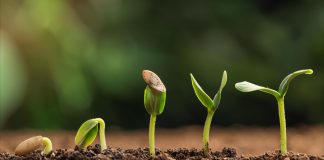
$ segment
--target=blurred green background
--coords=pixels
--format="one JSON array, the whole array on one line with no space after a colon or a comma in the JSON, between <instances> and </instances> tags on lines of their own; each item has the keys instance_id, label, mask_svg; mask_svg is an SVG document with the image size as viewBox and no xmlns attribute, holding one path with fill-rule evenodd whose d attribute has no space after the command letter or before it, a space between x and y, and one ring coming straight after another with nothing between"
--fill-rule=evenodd
<instances>
[{"instance_id":1,"label":"blurred green background","mask_svg":"<svg viewBox=\"0 0 324 160\"><path fill-rule=\"evenodd\" d=\"M218 89L223 69L228 71L228 83L224 90L220 106L214 117L213 124L222 126L241 125L258 125L265 126L278 125L278 116L276 103L273 96L262 93L240 93L234 87L235 83L244 80L277 89L282 79L288 74L296 70L308 68L314 69L314 75L298 77L291 85L286 97L286 112L288 126L315 124L324 124L324 0L285 0L209 1L89 0L85 1L71 0L54 0L50 1L34 0L1 0L0 11L1 22L0 37L1 48L0 67L0 129L19 129L23 128L42 129L75 129L88 118L101 117L106 120L108 126L116 126L126 129L147 128L149 117L143 105L143 95L145 84L141 76L142 69L151 69L159 75L167 87L167 103L163 114L158 117L157 127L175 127L185 125L203 125L207 111L196 98L191 85L189 73L193 73L200 84L209 95L213 96Z\"/></svg>"}]
</instances>

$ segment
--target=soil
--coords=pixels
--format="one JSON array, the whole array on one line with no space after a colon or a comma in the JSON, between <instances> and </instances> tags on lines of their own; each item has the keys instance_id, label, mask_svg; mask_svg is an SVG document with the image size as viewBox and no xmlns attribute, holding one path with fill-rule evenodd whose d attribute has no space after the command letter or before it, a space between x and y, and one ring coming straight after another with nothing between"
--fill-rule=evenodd
<instances>
[{"instance_id":1,"label":"soil","mask_svg":"<svg viewBox=\"0 0 324 160\"><path fill-rule=\"evenodd\" d=\"M201 149L201 134L202 128L194 126L176 129L157 129L156 134L156 144L158 148L156 158L161 160L168 159L242 159L247 160L252 159L282 159L286 160L301 159L319 159L324 160L324 126L319 126L292 128L288 128L288 150L296 152L291 152L285 157L281 156L277 150L279 145L279 128L256 128L246 127L216 128L211 131L210 139L211 155L205 158ZM83 150L74 147L73 141L75 132L63 131L34 131L30 130L16 131L0 131L0 159L70 159L124 159L128 160L143 159L151 159L146 147L147 143L147 135L146 130L128 131L123 131L115 128L107 130L107 144L112 147L100 153L100 146L96 145ZM46 156L42 155L40 151L36 151L24 157L19 157L13 154L15 148L18 143L27 138L40 134L48 137L52 139L54 151L50 155ZM230 146L234 148L222 148L225 146ZM72 148L70 149L61 149L63 148ZM270 150L272 152L265 152Z\"/></svg>"},{"instance_id":2,"label":"soil","mask_svg":"<svg viewBox=\"0 0 324 160\"><path fill-rule=\"evenodd\" d=\"M294 153L290 152L287 156L281 156L279 151L265 153L264 155L254 156L238 156L235 149L231 148L224 148L221 152L217 151L213 152L211 151L209 156L204 156L203 152L202 150L181 148L174 150L171 149L164 151L157 149L155 158L151 158L149 154L148 148L129 149L125 150L119 149L109 148L101 152L100 147L97 143L94 147L90 146L86 149L80 149L76 146L74 150L60 149L54 151L48 155L43 155L40 151L36 151L24 156L11 155L7 153L0 153L0 159L9 160L30 160L28 159L43 160L51 159L62 160L70 159L77 160L122 160L120 159L127 160L193 160L216 159L225 160L229 159L234 160L274 160L278 159L287 160L323 160L324 157L322 157L311 155Z\"/></svg>"}]
</instances>

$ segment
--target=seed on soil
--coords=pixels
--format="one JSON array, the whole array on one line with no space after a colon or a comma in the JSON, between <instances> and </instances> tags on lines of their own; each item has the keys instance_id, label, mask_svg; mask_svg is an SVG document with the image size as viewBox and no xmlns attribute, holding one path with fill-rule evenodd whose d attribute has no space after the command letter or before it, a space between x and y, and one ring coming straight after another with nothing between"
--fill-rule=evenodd
<instances>
[{"instance_id":1,"label":"seed on soil","mask_svg":"<svg viewBox=\"0 0 324 160\"><path fill-rule=\"evenodd\" d=\"M38 136L34 136L36 137L32 137L22 142L16 147L15 152L16 155L21 155L19 156L25 155L39 149L43 150L44 154L47 154L51 152L52 150L52 144L50 140L46 137Z\"/></svg>"}]
</instances>

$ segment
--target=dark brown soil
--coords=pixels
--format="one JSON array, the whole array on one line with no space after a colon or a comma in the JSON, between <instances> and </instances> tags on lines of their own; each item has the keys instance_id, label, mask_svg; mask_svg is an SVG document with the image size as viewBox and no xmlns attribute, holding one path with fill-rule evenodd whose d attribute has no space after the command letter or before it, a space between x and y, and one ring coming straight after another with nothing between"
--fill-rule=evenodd
<instances>
[{"instance_id":1,"label":"dark brown soil","mask_svg":"<svg viewBox=\"0 0 324 160\"><path fill-rule=\"evenodd\" d=\"M7 131L0 131L0 160L7 159L54 159L151 159L146 148L148 141L147 130L137 130L127 131L111 128L107 132L107 144L112 147L101 153L98 147L91 147L87 150L71 149L75 147L74 138L76 131L41 131L29 130ZM279 128L266 128L244 127L239 126L228 128L212 128L210 138L210 147L212 152L210 159L241 159L245 160L254 159L283 159L287 160L298 159L324 159L324 125L318 126L306 126L295 128L288 128L288 150L306 154L289 153L288 157L281 157L279 153L275 151L280 146L279 141ZM163 129L157 128L156 135L157 154L157 159L204 159L200 149L202 145L201 136L202 128L195 126L189 126L176 129ZM52 140L54 152L49 156L45 157L38 151L24 157L19 157L14 155L14 151L17 145L22 141L35 135L40 135L48 137ZM230 149L223 149L224 146L230 146L238 150ZM169 148L181 148L174 150L169 150ZM196 149L185 149L187 148L198 148ZM98 143L98 138L94 143ZM264 153L271 150L272 152Z\"/></svg>"},{"instance_id":2,"label":"dark brown soil","mask_svg":"<svg viewBox=\"0 0 324 160\"><path fill-rule=\"evenodd\" d=\"M152 159L149 154L148 148L129 149L125 150L118 148L109 148L101 153L99 144L94 146L90 146L84 150L77 147L74 150L60 149L54 151L50 154L45 156L40 151L36 151L29 154L25 156L19 156L6 153L0 153L0 159L9 160L28 160L32 159L39 160L55 159L60 160L64 160L68 159L75 160L98 160L96 159L103 160L148 160ZM160 160L194 160L215 159L246 160L310 160L323 160L324 158L319 156L303 154L294 153L290 152L287 156L281 156L278 151L274 152L265 153L264 155L254 156L238 156L235 149L231 148L223 148L222 152L216 151L211 151L209 156L205 157L202 150L181 148L174 150L170 149L165 151L162 151L158 149L156 151L156 157L153 159Z\"/></svg>"},{"instance_id":3,"label":"dark brown soil","mask_svg":"<svg viewBox=\"0 0 324 160\"><path fill-rule=\"evenodd\" d=\"M213 127L210 133L210 145L211 150L216 151L222 150L226 145L237 149L239 155L245 155L249 154L254 155L259 155L263 154L267 151L273 151L278 149L280 145L279 128L240 127L236 126L237 127L223 128L215 128ZM64 148L73 149L75 145L74 142L74 137L77 131L49 131L29 130L23 129L25 130L6 131L0 130L0 153L5 152L13 154L16 147L19 143L28 138L39 135L45 136L51 139L53 144L53 150ZM307 126L295 128L287 128L288 144L288 151L292 151L300 153L305 153L313 155L324 155L324 125L319 126ZM198 126L187 126L185 127L170 129L166 129L156 128L156 146L164 151L171 148L195 148L200 149L202 146L202 132L203 128ZM129 130L127 131L114 128L110 126L106 133L107 144L113 148L129 149L144 148L148 146L148 135L147 130ZM94 143L95 144L99 143L97 139ZM179 137L181 134L181 140Z\"/></svg>"}]
</instances>

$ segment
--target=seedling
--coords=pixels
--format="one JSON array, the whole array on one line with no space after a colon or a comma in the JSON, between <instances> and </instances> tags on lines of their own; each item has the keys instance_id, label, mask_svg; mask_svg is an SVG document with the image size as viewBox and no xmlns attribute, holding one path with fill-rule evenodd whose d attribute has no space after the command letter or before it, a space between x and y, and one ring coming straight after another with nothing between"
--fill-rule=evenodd
<instances>
[{"instance_id":1,"label":"seedling","mask_svg":"<svg viewBox=\"0 0 324 160\"><path fill-rule=\"evenodd\" d=\"M99 118L96 118L88 120L81 125L75 137L75 144L81 148L83 149L92 144L96 137L99 129L100 138L99 136L100 141L101 151L102 151L108 148L106 147L105 132L105 123L103 119Z\"/></svg>"},{"instance_id":2,"label":"seedling","mask_svg":"<svg viewBox=\"0 0 324 160\"><path fill-rule=\"evenodd\" d=\"M163 112L165 104L166 98L166 88L163 83L160 79L154 72L147 70L143 70L142 73L143 78L147 85L145 90L144 93L144 105L146 109L146 111L150 114L149 135L149 147L150 155L155 158L155 128L156 116L161 114Z\"/></svg>"},{"instance_id":3,"label":"seedling","mask_svg":"<svg viewBox=\"0 0 324 160\"><path fill-rule=\"evenodd\" d=\"M15 154L21 156L25 155L39 149L43 150L42 152L47 155L47 154L51 153L52 149L52 144L50 139L46 137L38 136L34 136L36 137L32 137L22 142L17 146L15 150Z\"/></svg>"},{"instance_id":4,"label":"seedling","mask_svg":"<svg viewBox=\"0 0 324 160\"><path fill-rule=\"evenodd\" d=\"M219 89L215 95L213 100L207 95L195 79L193 75L191 74L190 73L192 85L195 93L200 102L207 108L207 116L204 127L203 134L203 143L204 145L203 150L205 155L208 156L209 154L209 139L210 127L214 113L217 109L220 103L221 97L221 93L227 82L227 72L225 71L224 70L223 75Z\"/></svg>"},{"instance_id":5,"label":"seedling","mask_svg":"<svg viewBox=\"0 0 324 160\"><path fill-rule=\"evenodd\" d=\"M279 116L280 128L280 148L282 156L287 154L287 146L286 125L285 115L284 102L284 97L286 94L288 90L289 85L293 79L300 75L305 74L312 74L314 70L310 69L305 69L307 70L300 70L292 73L285 77L281 83L279 87L278 91L269 88L256 85L245 81L241 82L235 84L236 89L237 89L242 92L262 91L263 92L271 94L276 98L278 105Z\"/></svg>"}]
</instances>

